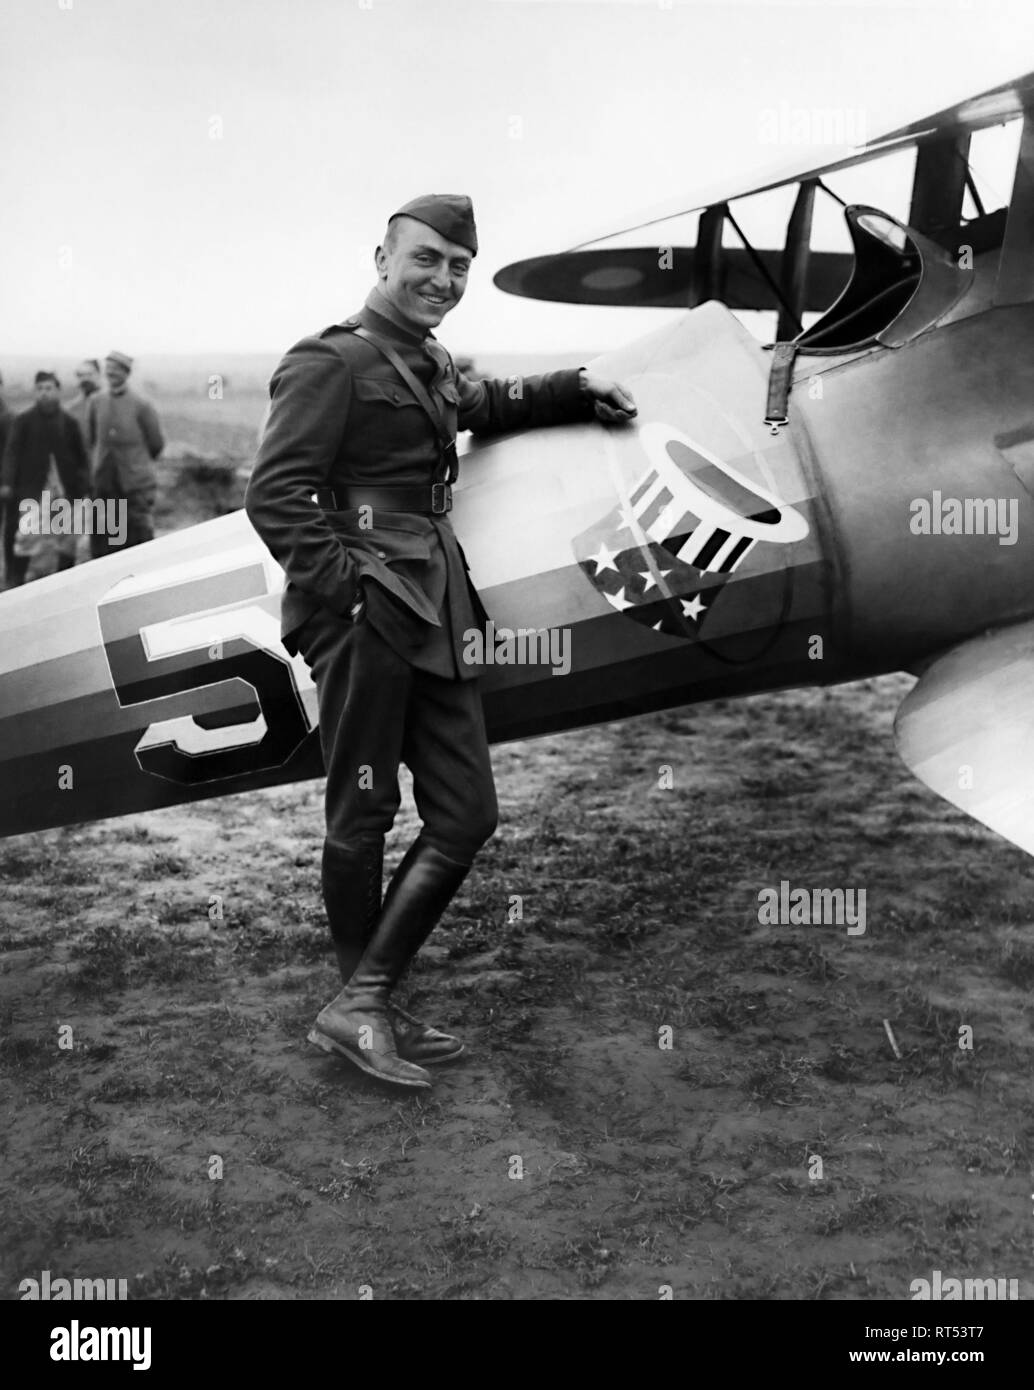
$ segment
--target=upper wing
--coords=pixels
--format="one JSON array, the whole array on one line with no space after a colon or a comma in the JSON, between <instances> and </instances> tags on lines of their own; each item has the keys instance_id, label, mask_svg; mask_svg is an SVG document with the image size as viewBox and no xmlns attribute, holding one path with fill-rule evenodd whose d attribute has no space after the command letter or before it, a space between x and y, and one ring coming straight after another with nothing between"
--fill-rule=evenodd
<instances>
[{"instance_id":1,"label":"upper wing","mask_svg":"<svg viewBox=\"0 0 1034 1390\"><path fill-rule=\"evenodd\" d=\"M1034 71L1011 80L977 95L969 97L928 117L887 133L881 138L882 142L915 139L935 133L939 136L947 137L971 132L1018 117L1028 107L1034 105Z\"/></svg>"},{"instance_id":2,"label":"upper wing","mask_svg":"<svg viewBox=\"0 0 1034 1390\"><path fill-rule=\"evenodd\" d=\"M901 705L894 723L898 752L911 771L937 793L1029 853L1034 854L1034 666L1034 622L1026 622L967 641L940 657L929 667Z\"/></svg>"},{"instance_id":3,"label":"upper wing","mask_svg":"<svg viewBox=\"0 0 1034 1390\"><path fill-rule=\"evenodd\" d=\"M931 116L886 133L861 147L844 147L830 160L815 167L785 166L767 173L750 175L738 181L678 196L647 208L631 212L618 223L603 227L580 239L572 250L680 215L726 203L739 198L826 175L917 144L922 139L937 136L943 138L975 131L1019 116L1026 107L1034 106L1034 76L1032 72L966 99Z\"/></svg>"}]
</instances>

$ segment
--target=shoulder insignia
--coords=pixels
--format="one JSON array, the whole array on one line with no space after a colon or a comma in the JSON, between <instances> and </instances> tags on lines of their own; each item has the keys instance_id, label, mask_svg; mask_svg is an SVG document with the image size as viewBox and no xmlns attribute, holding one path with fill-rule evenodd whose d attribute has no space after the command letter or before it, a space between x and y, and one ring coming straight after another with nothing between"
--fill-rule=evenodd
<instances>
[{"instance_id":1,"label":"shoulder insignia","mask_svg":"<svg viewBox=\"0 0 1034 1390\"><path fill-rule=\"evenodd\" d=\"M351 317L341 322L331 325L325 328L316 335L321 339L329 337L342 331L349 332L360 326L360 321L358 317Z\"/></svg>"}]
</instances>

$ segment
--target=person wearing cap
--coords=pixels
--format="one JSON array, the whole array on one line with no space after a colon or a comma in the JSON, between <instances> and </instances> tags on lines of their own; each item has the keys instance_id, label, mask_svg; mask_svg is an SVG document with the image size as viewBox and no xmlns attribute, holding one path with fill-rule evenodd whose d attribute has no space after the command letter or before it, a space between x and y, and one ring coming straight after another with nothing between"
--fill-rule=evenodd
<instances>
[{"instance_id":1,"label":"person wearing cap","mask_svg":"<svg viewBox=\"0 0 1034 1390\"><path fill-rule=\"evenodd\" d=\"M154 464L165 446L157 413L153 405L127 386L134 360L123 353L113 350L105 359L104 373L109 389L91 397L87 411L88 442L93 455L93 497L106 501L114 501L126 509L124 546L133 546L154 538L153 516L157 490L157 476ZM91 535L91 553L94 559L122 548L119 544L101 530Z\"/></svg>"},{"instance_id":2,"label":"person wearing cap","mask_svg":"<svg viewBox=\"0 0 1034 1390\"><path fill-rule=\"evenodd\" d=\"M309 1040L389 1083L415 1088L431 1084L425 1066L459 1056L463 1044L403 1011L392 996L399 979L465 879L475 855L496 828L498 811L476 669L463 658L464 633L488 622L447 514L457 467L454 443L457 428L484 434L598 418L616 424L634 416L634 401L619 385L575 368L522 380L473 380L461 374L431 331L462 298L478 243L470 198L428 194L394 212L374 257L378 280L358 314L294 345L270 379L271 406L244 501L251 523L286 573L281 630L286 650L303 655L316 683L326 783L326 829L321 872L322 893L344 989L318 1015ZM399 807L399 762L409 766L422 827L382 895L384 840Z\"/></svg>"},{"instance_id":3,"label":"person wearing cap","mask_svg":"<svg viewBox=\"0 0 1034 1390\"><path fill-rule=\"evenodd\" d=\"M23 502L34 501L42 511L44 490L59 487L70 501L89 497L89 465L81 433L76 422L60 405L60 382L53 371L41 370L36 373L34 383L35 403L13 419L0 477L0 496L6 505L8 520L14 522L15 532L7 560L6 581L9 587L21 586L26 580L34 541L39 545L39 537L21 537L17 531ZM74 537L56 537L57 569L64 570L75 564ZM18 543L26 540L26 550Z\"/></svg>"}]
</instances>

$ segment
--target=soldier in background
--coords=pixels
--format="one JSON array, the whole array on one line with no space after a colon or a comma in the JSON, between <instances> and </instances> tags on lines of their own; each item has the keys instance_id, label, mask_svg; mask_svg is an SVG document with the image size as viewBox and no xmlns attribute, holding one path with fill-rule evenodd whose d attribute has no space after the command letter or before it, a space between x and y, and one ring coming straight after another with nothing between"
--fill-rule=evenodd
<instances>
[{"instance_id":1,"label":"soldier in background","mask_svg":"<svg viewBox=\"0 0 1034 1390\"><path fill-rule=\"evenodd\" d=\"M89 449L89 412L91 400L100 389L101 368L98 359L84 359L75 370L79 393L63 407L76 421L79 426L87 449Z\"/></svg>"},{"instance_id":2,"label":"soldier in background","mask_svg":"<svg viewBox=\"0 0 1034 1390\"><path fill-rule=\"evenodd\" d=\"M54 372L42 370L35 375L35 404L14 418L4 456L0 494L6 505L8 526L13 516L14 530L6 575L8 587L24 584L32 556L50 541L56 554L58 570L70 568L75 562L74 537L22 536L17 532L22 501L33 500L42 506L45 490L60 491L71 501L89 497L89 465L81 433L75 421L60 405L60 383Z\"/></svg>"},{"instance_id":3,"label":"soldier in background","mask_svg":"<svg viewBox=\"0 0 1034 1390\"><path fill-rule=\"evenodd\" d=\"M94 463L93 498L125 504L126 515L125 547L149 541L154 537L153 517L157 491L157 475L154 464L164 448L164 441L157 413L153 405L127 386L134 360L121 352L113 351L105 358L104 371L109 390L94 395L89 402L88 415L89 443ZM91 537L91 552L95 559L120 548L108 535L95 533Z\"/></svg>"},{"instance_id":4,"label":"soldier in background","mask_svg":"<svg viewBox=\"0 0 1034 1390\"><path fill-rule=\"evenodd\" d=\"M101 367L98 359L83 359L74 370L79 393L63 406L64 410L75 419L80 429L87 454L90 450L89 427L89 417L90 403L101 387ZM75 548L81 547L81 552L76 556L80 562L90 559L89 543L84 538L75 542Z\"/></svg>"}]
</instances>

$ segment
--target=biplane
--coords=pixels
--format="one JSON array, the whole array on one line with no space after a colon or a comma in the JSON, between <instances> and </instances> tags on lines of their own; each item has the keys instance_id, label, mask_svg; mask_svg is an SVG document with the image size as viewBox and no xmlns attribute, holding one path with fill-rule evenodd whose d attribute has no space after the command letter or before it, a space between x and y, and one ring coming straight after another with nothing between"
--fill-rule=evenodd
<instances>
[{"instance_id":1,"label":"biplane","mask_svg":"<svg viewBox=\"0 0 1034 1390\"><path fill-rule=\"evenodd\" d=\"M639 419L622 429L580 424L466 442L452 518L502 647L481 681L491 738L511 740L724 696L839 682L900 670L919 677L897 714L896 739L905 763L923 781L968 813L1034 854L1034 549L1024 542L1034 522L1034 73L985 92L820 165L652 208L571 248L500 269L495 284L511 293L566 302L672 308L671 322L590 364L634 391ZM315 695L305 664L280 646L278 617L284 577L240 511L0 596L0 754L3 764L0 834L11 835L321 775ZM904 152L913 160L909 209L900 215L837 194L843 171ZM1010 199L985 208L969 163L974 134L1007 122L1020 127ZM765 190L797 188L781 246L755 248L741 226L740 201ZM600 244L692 211L699 215L692 245L623 247ZM568 634L570 668L505 656L517 633ZM816 198L837 200L850 251L811 247ZM735 315L742 310L775 312L774 340L759 342Z\"/></svg>"}]
</instances>

